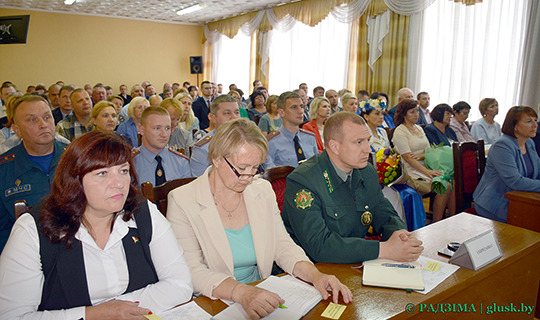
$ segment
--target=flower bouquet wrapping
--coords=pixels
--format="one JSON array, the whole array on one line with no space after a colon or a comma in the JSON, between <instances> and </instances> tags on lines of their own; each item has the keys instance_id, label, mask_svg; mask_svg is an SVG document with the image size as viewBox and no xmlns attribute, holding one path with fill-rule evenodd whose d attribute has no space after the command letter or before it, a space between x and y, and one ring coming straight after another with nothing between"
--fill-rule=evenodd
<instances>
[{"instance_id":1,"label":"flower bouquet wrapping","mask_svg":"<svg viewBox=\"0 0 540 320\"><path fill-rule=\"evenodd\" d=\"M428 169L440 171L444 174L440 176L432 178L431 189L438 194L445 194L448 190L448 181L451 184L454 178L454 169L453 152L450 146L442 146L442 144L432 146L425 149L425 155L424 163Z\"/></svg>"},{"instance_id":2,"label":"flower bouquet wrapping","mask_svg":"<svg viewBox=\"0 0 540 320\"><path fill-rule=\"evenodd\" d=\"M400 155L395 152L392 148L383 148L376 152L376 167L379 178L379 181L381 185L390 187L395 184L405 183L407 179L405 176L405 171L403 167L403 163Z\"/></svg>"}]
</instances>

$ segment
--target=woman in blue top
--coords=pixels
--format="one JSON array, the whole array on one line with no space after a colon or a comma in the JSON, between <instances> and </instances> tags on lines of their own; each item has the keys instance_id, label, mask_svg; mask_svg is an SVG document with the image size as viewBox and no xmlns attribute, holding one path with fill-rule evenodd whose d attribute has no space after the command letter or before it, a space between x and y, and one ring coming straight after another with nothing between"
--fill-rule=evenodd
<instances>
[{"instance_id":1,"label":"woman in blue top","mask_svg":"<svg viewBox=\"0 0 540 320\"><path fill-rule=\"evenodd\" d=\"M439 104L434 108L430 114L433 122L427 125L424 129L424 131L429 141L430 145L438 145L442 143L447 146L451 146L451 143L458 142L457 136L453 129L449 127L450 121L453 115L452 108L447 104Z\"/></svg>"},{"instance_id":2,"label":"woman in blue top","mask_svg":"<svg viewBox=\"0 0 540 320\"><path fill-rule=\"evenodd\" d=\"M255 90L252 94L251 93L250 99L252 103L252 107L248 110L248 115L250 120L255 121L255 116L259 116L259 119L268 112L266 108L266 98L262 91Z\"/></svg>"},{"instance_id":3,"label":"woman in blue top","mask_svg":"<svg viewBox=\"0 0 540 320\"><path fill-rule=\"evenodd\" d=\"M498 102L493 98L485 98L480 101L479 108L480 112L483 118L474 122L471 128L471 133L477 141L482 139L486 145L491 145L502 135L501 130L501 126L494 119L498 112Z\"/></svg>"},{"instance_id":4,"label":"woman in blue top","mask_svg":"<svg viewBox=\"0 0 540 320\"><path fill-rule=\"evenodd\" d=\"M510 109L503 124L502 130L503 134L491 147L487 160L485 171L473 195L476 210L479 215L497 221L506 222L507 218L509 200L504 197L506 193L513 190L535 192L540 192L540 160L532 138L536 136L538 126L536 113L532 108L518 106Z\"/></svg>"}]
</instances>

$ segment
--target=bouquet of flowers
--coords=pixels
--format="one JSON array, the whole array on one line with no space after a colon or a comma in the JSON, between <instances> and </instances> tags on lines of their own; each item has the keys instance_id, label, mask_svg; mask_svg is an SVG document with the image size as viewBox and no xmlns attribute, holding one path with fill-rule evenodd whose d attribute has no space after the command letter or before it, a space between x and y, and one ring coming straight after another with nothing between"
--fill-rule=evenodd
<instances>
[{"instance_id":1,"label":"bouquet of flowers","mask_svg":"<svg viewBox=\"0 0 540 320\"><path fill-rule=\"evenodd\" d=\"M454 171L453 152L451 147L442 145L442 143L438 145L433 145L425 149L425 156L424 163L429 170L437 170L443 173L443 175L433 178L431 184L432 190L438 194L445 194L448 190L448 182L451 184L454 178Z\"/></svg>"},{"instance_id":2,"label":"bouquet of flowers","mask_svg":"<svg viewBox=\"0 0 540 320\"><path fill-rule=\"evenodd\" d=\"M394 151L393 149L389 148L381 148L376 154L376 167L379 178L379 181L381 185L390 187L391 186L398 183L405 183L404 179L402 163L401 156Z\"/></svg>"}]
</instances>

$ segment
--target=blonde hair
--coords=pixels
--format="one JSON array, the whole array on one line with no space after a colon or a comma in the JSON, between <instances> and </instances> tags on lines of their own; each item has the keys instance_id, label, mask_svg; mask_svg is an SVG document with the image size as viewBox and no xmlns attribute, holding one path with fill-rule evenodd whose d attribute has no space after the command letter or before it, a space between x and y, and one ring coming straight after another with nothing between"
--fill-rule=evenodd
<instances>
[{"instance_id":1,"label":"blonde hair","mask_svg":"<svg viewBox=\"0 0 540 320\"><path fill-rule=\"evenodd\" d=\"M312 119L316 119L318 116L318 110L322 101L326 101L330 106L330 104L329 100L325 97L318 97L313 99L310 105L310 118Z\"/></svg>"},{"instance_id":2,"label":"blonde hair","mask_svg":"<svg viewBox=\"0 0 540 320\"><path fill-rule=\"evenodd\" d=\"M345 93L341 99L342 103L342 105L346 105L348 100L353 99L358 100L356 96L353 94L349 92L347 93Z\"/></svg>"},{"instance_id":3,"label":"blonde hair","mask_svg":"<svg viewBox=\"0 0 540 320\"><path fill-rule=\"evenodd\" d=\"M268 142L257 125L252 121L246 118L238 118L227 122L219 127L216 132L209 145L208 154L208 160L211 164L215 160L235 154L242 145L246 143L254 147L261 152L261 164L266 159L268 152Z\"/></svg>"},{"instance_id":4,"label":"blonde hair","mask_svg":"<svg viewBox=\"0 0 540 320\"><path fill-rule=\"evenodd\" d=\"M141 125L145 126L144 125L145 123L147 118L151 115L157 115L166 116L170 117L168 111L164 108L160 106L150 106L146 108L142 111L141 118Z\"/></svg>"},{"instance_id":5,"label":"blonde hair","mask_svg":"<svg viewBox=\"0 0 540 320\"><path fill-rule=\"evenodd\" d=\"M112 107L114 108L116 114L116 109L115 105L111 102L107 101L99 101L93 108L91 114L91 118L97 118L100 112L107 107Z\"/></svg>"},{"instance_id":6,"label":"blonde hair","mask_svg":"<svg viewBox=\"0 0 540 320\"><path fill-rule=\"evenodd\" d=\"M266 109L268 113L271 113L271 105L275 102L277 103L279 96L275 95L272 95L268 97L266 104Z\"/></svg>"},{"instance_id":7,"label":"blonde hair","mask_svg":"<svg viewBox=\"0 0 540 320\"><path fill-rule=\"evenodd\" d=\"M175 98L167 98L161 102L159 106L164 108L167 109L167 108L172 106L180 115L181 118L184 114L184 110L179 101Z\"/></svg>"},{"instance_id":8,"label":"blonde hair","mask_svg":"<svg viewBox=\"0 0 540 320\"><path fill-rule=\"evenodd\" d=\"M182 112L183 115L181 119L181 122L186 122L185 123L185 129L189 131L189 129L193 124L195 120L195 116L193 111L191 108L190 110L187 114L183 113ZM185 92L181 92L177 94L176 94L174 98L175 99L179 102L181 103L180 100L185 97L188 97L193 103L193 100L190 94ZM182 120L184 117L183 121Z\"/></svg>"},{"instance_id":9,"label":"blonde hair","mask_svg":"<svg viewBox=\"0 0 540 320\"><path fill-rule=\"evenodd\" d=\"M142 97L136 97L132 99L129 105L127 112L129 117L132 118L133 118L133 110L135 106L144 101L145 103L146 101L146 107L149 107L150 105L149 101L146 98Z\"/></svg>"}]
</instances>

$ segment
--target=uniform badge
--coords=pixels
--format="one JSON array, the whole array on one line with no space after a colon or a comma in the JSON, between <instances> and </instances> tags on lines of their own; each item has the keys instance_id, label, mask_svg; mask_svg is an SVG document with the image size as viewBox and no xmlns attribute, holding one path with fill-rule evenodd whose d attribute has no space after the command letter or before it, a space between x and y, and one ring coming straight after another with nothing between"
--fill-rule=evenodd
<instances>
[{"instance_id":1,"label":"uniform badge","mask_svg":"<svg viewBox=\"0 0 540 320\"><path fill-rule=\"evenodd\" d=\"M160 169L158 169L156 173L160 178L163 174L162 170Z\"/></svg>"},{"instance_id":2,"label":"uniform badge","mask_svg":"<svg viewBox=\"0 0 540 320\"><path fill-rule=\"evenodd\" d=\"M298 154L302 154L303 152L301 148L298 149Z\"/></svg>"},{"instance_id":3,"label":"uniform badge","mask_svg":"<svg viewBox=\"0 0 540 320\"><path fill-rule=\"evenodd\" d=\"M304 189L303 189L299 191L298 191L295 198L296 207L301 209L305 209L310 207L311 206L314 199L311 192Z\"/></svg>"},{"instance_id":4,"label":"uniform badge","mask_svg":"<svg viewBox=\"0 0 540 320\"><path fill-rule=\"evenodd\" d=\"M371 212L367 211L366 211L362 214L361 219L361 223L365 226L367 226L371 224L373 218Z\"/></svg>"},{"instance_id":5,"label":"uniform badge","mask_svg":"<svg viewBox=\"0 0 540 320\"><path fill-rule=\"evenodd\" d=\"M18 186L19 186L21 182L22 181L18 179L15 181L15 185Z\"/></svg>"},{"instance_id":6,"label":"uniform badge","mask_svg":"<svg viewBox=\"0 0 540 320\"><path fill-rule=\"evenodd\" d=\"M141 240L137 237L133 236L132 239L134 242L135 243L141 242L139 241Z\"/></svg>"},{"instance_id":7,"label":"uniform badge","mask_svg":"<svg viewBox=\"0 0 540 320\"><path fill-rule=\"evenodd\" d=\"M327 170L326 169L323 173L323 175L327 185L327 188L330 194L333 193L334 190L332 184L330 180L329 175Z\"/></svg>"}]
</instances>

